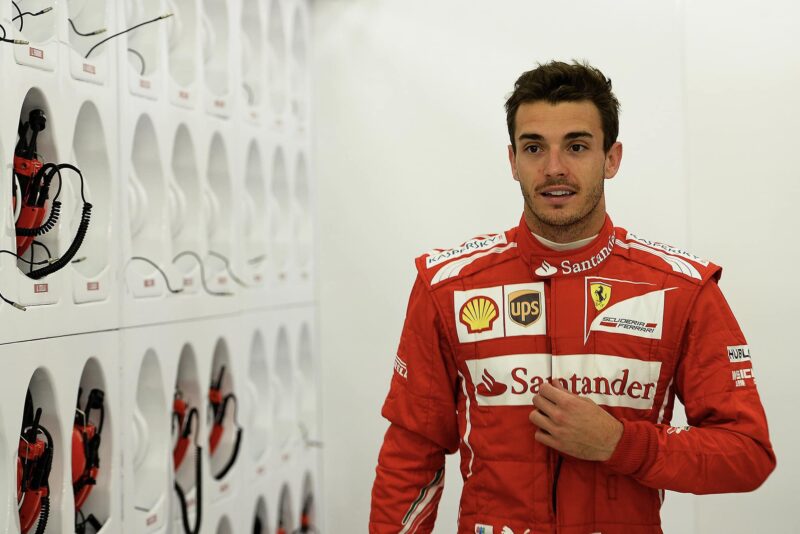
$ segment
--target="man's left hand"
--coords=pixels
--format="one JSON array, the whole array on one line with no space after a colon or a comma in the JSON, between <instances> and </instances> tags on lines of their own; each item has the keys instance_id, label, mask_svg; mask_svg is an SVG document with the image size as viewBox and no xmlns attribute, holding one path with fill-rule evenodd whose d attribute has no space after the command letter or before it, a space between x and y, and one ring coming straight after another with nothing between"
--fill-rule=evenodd
<instances>
[{"instance_id":1,"label":"man's left hand","mask_svg":"<svg viewBox=\"0 0 800 534\"><path fill-rule=\"evenodd\" d=\"M622 436L623 424L590 399L576 395L564 389L556 379L553 384L543 383L533 401L534 409L529 416L529 420L538 427L534 437L540 443L573 457L585 460L604 461L610 458Z\"/></svg>"}]
</instances>

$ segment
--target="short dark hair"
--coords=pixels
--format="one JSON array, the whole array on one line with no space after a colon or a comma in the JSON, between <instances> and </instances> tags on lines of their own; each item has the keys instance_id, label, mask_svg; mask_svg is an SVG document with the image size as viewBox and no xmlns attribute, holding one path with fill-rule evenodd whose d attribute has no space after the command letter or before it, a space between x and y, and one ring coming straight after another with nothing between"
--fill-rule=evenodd
<instances>
[{"instance_id":1,"label":"short dark hair","mask_svg":"<svg viewBox=\"0 0 800 534\"><path fill-rule=\"evenodd\" d=\"M514 134L516 112L521 104L539 101L545 101L552 104L563 102L589 101L595 104L600 114L603 132L603 148L606 153L616 141L619 130L619 103L612 91L612 82L600 70L586 63L573 60L572 64L556 61L538 65L535 69L525 72L517 79L513 92L506 102L507 125L512 147L516 153Z\"/></svg>"}]
</instances>

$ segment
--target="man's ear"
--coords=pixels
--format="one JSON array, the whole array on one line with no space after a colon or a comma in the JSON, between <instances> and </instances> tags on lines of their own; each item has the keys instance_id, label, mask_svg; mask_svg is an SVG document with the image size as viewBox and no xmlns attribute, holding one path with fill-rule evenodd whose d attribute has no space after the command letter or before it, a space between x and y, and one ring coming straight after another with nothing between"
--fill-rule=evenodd
<instances>
[{"instance_id":1,"label":"man's ear","mask_svg":"<svg viewBox=\"0 0 800 534\"><path fill-rule=\"evenodd\" d=\"M623 151L622 142L615 142L606 154L604 166L604 179L612 179L617 173L620 167Z\"/></svg>"},{"instance_id":2,"label":"man's ear","mask_svg":"<svg viewBox=\"0 0 800 534\"><path fill-rule=\"evenodd\" d=\"M516 156L513 145L509 144L508 147L508 156L511 169L514 180L519 181L519 178L516 166L516 160L515 156Z\"/></svg>"}]
</instances>

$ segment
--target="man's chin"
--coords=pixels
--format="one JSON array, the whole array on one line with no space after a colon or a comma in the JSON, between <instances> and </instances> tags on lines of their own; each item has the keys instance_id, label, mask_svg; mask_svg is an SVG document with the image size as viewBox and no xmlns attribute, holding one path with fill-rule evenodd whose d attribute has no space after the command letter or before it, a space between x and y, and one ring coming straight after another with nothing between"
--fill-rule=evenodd
<instances>
[{"instance_id":1,"label":"man's chin","mask_svg":"<svg viewBox=\"0 0 800 534\"><path fill-rule=\"evenodd\" d=\"M578 214L564 210L558 210L561 212L552 213L552 210L548 210L548 213L540 213L534 212L534 216L543 224L547 226L560 228L573 226L581 222L585 218Z\"/></svg>"}]
</instances>

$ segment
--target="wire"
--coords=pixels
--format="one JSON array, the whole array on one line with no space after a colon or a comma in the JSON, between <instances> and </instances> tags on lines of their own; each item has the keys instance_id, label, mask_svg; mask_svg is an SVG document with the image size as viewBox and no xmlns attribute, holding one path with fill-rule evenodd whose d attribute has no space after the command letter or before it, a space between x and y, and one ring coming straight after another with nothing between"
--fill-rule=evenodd
<instances>
[{"instance_id":1,"label":"wire","mask_svg":"<svg viewBox=\"0 0 800 534\"><path fill-rule=\"evenodd\" d=\"M195 498L196 506L195 524L194 528L189 527L188 508L185 493L178 483L177 478L174 482L174 488L178 496L181 509L182 522L185 534L197 534L200 530L202 522L202 449L199 445L195 445L195 476L196 480L195 484L196 492ZM195 407L194 412L198 413Z\"/></svg>"},{"instance_id":2,"label":"wire","mask_svg":"<svg viewBox=\"0 0 800 534\"><path fill-rule=\"evenodd\" d=\"M250 85L249 83L243 83L242 86L247 96L246 100L248 105L254 105L255 101L255 95L253 89Z\"/></svg>"},{"instance_id":3,"label":"wire","mask_svg":"<svg viewBox=\"0 0 800 534\"><path fill-rule=\"evenodd\" d=\"M207 285L204 263L200 255L193 251L184 251L177 254L173 259L173 264L179 258L187 255L195 258L199 265L201 270L201 282L204 289L209 295L220 296L232 296L232 293L227 291L215 291L210 289Z\"/></svg>"},{"instance_id":4,"label":"wire","mask_svg":"<svg viewBox=\"0 0 800 534\"><path fill-rule=\"evenodd\" d=\"M146 64L144 56L136 50L131 48L126 49L128 52L133 54L138 57L141 63L140 75L144 76L146 69Z\"/></svg>"},{"instance_id":5,"label":"wire","mask_svg":"<svg viewBox=\"0 0 800 534\"><path fill-rule=\"evenodd\" d=\"M224 418L228 403L232 401L234 405L234 410L233 421L236 428L236 435L233 447L233 452L225 465L219 472L213 475L216 480L220 480L228 474L236 462L240 449L243 428L238 424L238 401L236 397L233 393L228 393L218 409L221 414L219 421L220 426Z\"/></svg>"},{"instance_id":6,"label":"wire","mask_svg":"<svg viewBox=\"0 0 800 534\"><path fill-rule=\"evenodd\" d=\"M105 38L97 43L91 47L84 57L88 59L92 52L98 47L108 41L116 37L124 34L134 30L145 25L165 19L173 16L172 12L159 16L150 20L142 22L122 31Z\"/></svg>"},{"instance_id":7,"label":"wire","mask_svg":"<svg viewBox=\"0 0 800 534\"><path fill-rule=\"evenodd\" d=\"M22 17L22 13L20 8L18 4L13 0L12 1L13 6L16 8L16 9L19 15L17 16ZM22 29L22 26L24 22L22 19L20 22L20 26L19 31L23 30Z\"/></svg>"},{"instance_id":8,"label":"wire","mask_svg":"<svg viewBox=\"0 0 800 534\"><path fill-rule=\"evenodd\" d=\"M39 241L33 240L30 248L31 254L30 260L22 260L30 265L29 270L29 275L33 271L34 263L34 245L37 245L45 249L45 251L47 254L48 258L46 262L39 263L39 264L46 263L50 263L52 259L52 255L46 245Z\"/></svg>"},{"instance_id":9,"label":"wire","mask_svg":"<svg viewBox=\"0 0 800 534\"><path fill-rule=\"evenodd\" d=\"M147 258L140 256L132 256L129 261L137 260L146 262L152 266L161 274L165 281L167 288L171 293L175 294L183 292L183 288L176 289L172 288L169 282L167 275L160 266L151 260Z\"/></svg>"},{"instance_id":10,"label":"wire","mask_svg":"<svg viewBox=\"0 0 800 534\"><path fill-rule=\"evenodd\" d=\"M39 241L35 240L32 241L33 245L37 245L45 249L46 252L48 256L48 259L52 259L52 255L48 247L43 243Z\"/></svg>"},{"instance_id":11,"label":"wire","mask_svg":"<svg viewBox=\"0 0 800 534\"><path fill-rule=\"evenodd\" d=\"M75 25L73 20L69 17L68 21L74 33L78 35L83 37L87 37L101 34L106 32L108 28L102 28L87 33L83 33L78 30Z\"/></svg>"},{"instance_id":12,"label":"wire","mask_svg":"<svg viewBox=\"0 0 800 534\"><path fill-rule=\"evenodd\" d=\"M217 252L209 251L208 254L210 256L216 257L222 260L225 266L225 268L230 277L238 284L243 287L253 287L250 285L243 281L235 275L232 271L230 267L230 263L229 259L225 256Z\"/></svg>"},{"instance_id":13,"label":"wire","mask_svg":"<svg viewBox=\"0 0 800 534\"><path fill-rule=\"evenodd\" d=\"M306 447L312 447L323 448L323 442L318 440L311 440L309 437L310 433L306 425L302 422L300 422L299 425L300 430L302 439Z\"/></svg>"},{"instance_id":14,"label":"wire","mask_svg":"<svg viewBox=\"0 0 800 534\"><path fill-rule=\"evenodd\" d=\"M0 294L0 299L10 305L19 310L23 311L27 311L26 307L11 300L7 298L1 293Z\"/></svg>"},{"instance_id":15,"label":"wire","mask_svg":"<svg viewBox=\"0 0 800 534\"><path fill-rule=\"evenodd\" d=\"M4 26L0 23L0 30L2 30L2 37L0 37L0 42L4 42L12 44L23 45L28 45L30 41L18 39L7 39L7 32Z\"/></svg>"},{"instance_id":16,"label":"wire","mask_svg":"<svg viewBox=\"0 0 800 534\"><path fill-rule=\"evenodd\" d=\"M261 254L259 255L254 257L247 260L247 263L251 265L256 265L266 260L267 256L266 254Z\"/></svg>"},{"instance_id":17,"label":"wire","mask_svg":"<svg viewBox=\"0 0 800 534\"><path fill-rule=\"evenodd\" d=\"M24 20L24 15L29 15L35 17L45 14L53 10L53 7L47 7L35 13L30 11L22 12L21 11L17 3L12 1L17 10L19 14L12 18L12 23L18 19L20 20L20 25L18 30L21 32L23 28Z\"/></svg>"},{"instance_id":18,"label":"wire","mask_svg":"<svg viewBox=\"0 0 800 534\"><path fill-rule=\"evenodd\" d=\"M57 174L59 178L57 191L53 198L50 215L45 223L36 228L17 229L17 235L37 236L47 232L54 227L60 213L60 203L57 199L61 192L63 180L60 170L67 169L77 173L81 181L80 193L83 204L80 222L72 242L63 255L46 266L28 273L29 278L39 279L56 272L70 263L82 244L88 230L91 216L92 204L86 201L83 175L77 167L67 163L57 164L49 163L44 165L36 175L34 179L43 176L42 181L49 187L53 176Z\"/></svg>"},{"instance_id":19,"label":"wire","mask_svg":"<svg viewBox=\"0 0 800 534\"><path fill-rule=\"evenodd\" d=\"M27 259L20 255L14 252L7 250L0 250L0 254L8 254L13 256L17 258L18 260L28 264L39 265L43 265L52 263L52 260L32 261L32 259Z\"/></svg>"}]
</instances>

